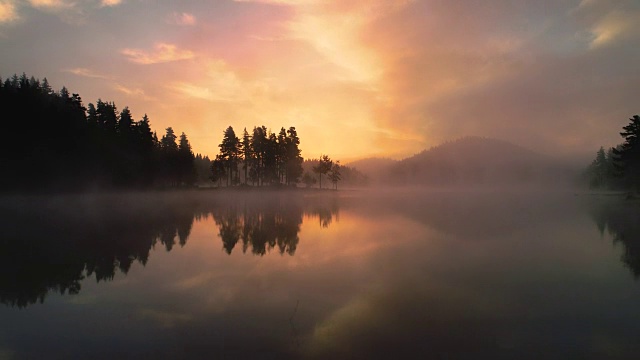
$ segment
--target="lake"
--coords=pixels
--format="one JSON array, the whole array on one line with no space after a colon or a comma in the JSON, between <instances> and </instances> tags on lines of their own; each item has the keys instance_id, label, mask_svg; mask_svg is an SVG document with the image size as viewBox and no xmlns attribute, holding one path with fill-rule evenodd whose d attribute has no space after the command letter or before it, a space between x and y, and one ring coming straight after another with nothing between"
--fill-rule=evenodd
<instances>
[{"instance_id":1,"label":"lake","mask_svg":"<svg viewBox=\"0 0 640 360\"><path fill-rule=\"evenodd\" d=\"M350 190L342 191L199 191L47 196L4 196L0 201L2 235L0 251L0 359L399 359L636 359L640 351L640 204L613 196L580 195L570 191L488 191Z\"/></svg>"}]
</instances>

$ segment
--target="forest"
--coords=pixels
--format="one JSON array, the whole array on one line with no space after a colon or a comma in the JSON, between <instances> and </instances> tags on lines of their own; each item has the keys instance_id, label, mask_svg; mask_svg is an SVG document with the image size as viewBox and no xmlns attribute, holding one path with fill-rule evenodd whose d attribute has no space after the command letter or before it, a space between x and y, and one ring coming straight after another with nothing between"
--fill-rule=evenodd
<instances>
[{"instance_id":1,"label":"forest","mask_svg":"<svg viewBox=\"0 0 640 360\"><path fill-rule=\"evenodd\" d=\"M590 188L604 190L631 191L637 192L640 191L640 115L635 115L629 119L629 124L623 127L620 136L625 140L620 144L606 150L602 146L596 153L595 159L591 162L582 175L583 181L587 183Z\"/></svg>"},{"instance_id":2,"label":"forest","mask_svg":"<svg viewBox=\"0 0 640 360\"><path fill-rule=\"evenodd\" d=\"M150 120L146 114L139 120L134 120L128 106L119 111L115 103L98 100L95 104L90 103L85 107L79 94L71 93L66 87L54 92L45 77L42 81L23 73L20 77L16 75L0 82L0 105L8 115L15 118L10 120L13 125L13 134L21 140L14 142L3 142L4 165L12 171L2 178L0 187L3 191L33 192L74 191L100 189L140 189L154 186L165 187L175 187L193 183L196 177L193 152L186 134L177 135L172 127L168 127L161 138L151 129Z\"/></svg>"},{"instance_id":3,"label":"forest","mask_svg":"<svg viewBox=\"0 0 640 360\"><path fill-rule=\"evenodd\" d=\"M151 126L150 119L146 114L139 120L133 119L129 107L119 110L115 103L99 99L85 106L80 95L63 87L58 91L53 90L47 79L40 80L24 73L0 81L0 105L8 116L13 126L14 142L2 142L3 163L10 171L1 179L0 188L5 192L65 192L124 189L178 188L199 186L283 186L294 187L302 181L309 188L317 183L321 188L323 176L336 188L342 177L342 166L327 155L310 161L315 165L303 167L306 162L301 155L300 140L295 127L282 128L278 134L273 133L264 126L255 126L250 134L245 128L240 139L230 125L224 132L219 153L212 160L206 155L194 154L186 133L177 134L173 127L167 127L160 139ZM359 176L360 182L364 185L363 176L354 169L344 168L347 175Z\"/></svg>"}]
</instances>

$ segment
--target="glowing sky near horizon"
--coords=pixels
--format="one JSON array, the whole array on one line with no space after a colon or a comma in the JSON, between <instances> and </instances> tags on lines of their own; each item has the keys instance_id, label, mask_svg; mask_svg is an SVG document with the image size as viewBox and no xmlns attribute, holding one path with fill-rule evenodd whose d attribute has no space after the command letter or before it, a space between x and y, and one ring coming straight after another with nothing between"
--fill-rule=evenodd
<instances>
[{"instance_id":1,"label":"glowing sky near horizon","mask_svg":"<svg viewBox=\"0 0 640 360\"><path fill-rule=\"evenodd\" d=\"M85 104L99 100L114 101L120 110L127 105L137 120L147 113L159 136L169 126L188 135L195 152L214 156L225 128L230 125L238 132L263 124L276 133L280 127L297 127L305 159L326 154L343 161L370 156L401 158L451 139L473 135L504 139L544 153L568 155L594 154L600 146L612 146L622 141L618 133L632 115L640 113L640 3L636 0L498 0L494 1L432 0L218 0L214 1L114 0L0 0L0 77L5 78L17 73L48 79L55 89L65 86L82 97Z\"/></svg>"}]
</instances>

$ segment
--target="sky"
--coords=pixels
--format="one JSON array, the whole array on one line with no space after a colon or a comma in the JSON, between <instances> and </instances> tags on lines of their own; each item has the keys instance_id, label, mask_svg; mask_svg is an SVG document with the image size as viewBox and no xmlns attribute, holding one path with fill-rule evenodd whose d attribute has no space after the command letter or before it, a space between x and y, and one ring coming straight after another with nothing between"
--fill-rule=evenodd
<instances>
[{"instance_id":1,"label":"sky","mask_svg":"<svg viewBox=\"0 0 640 360\"><path fill-rule=\"evenodd\" d=\"M3 79L22 72L40 79L46 78L55 90L64 86L81 96L85 104L112 100L120 110L127 106L137 120L146 113L159 137L170 125L178 134L186 132L195 153L215 156L224 130L231 125L240 137L244 128L263 125L277 133L281 127L295 126L300 137L303 158L316 158L325 153L337 160L348 161L373 156L400 159L463 136L481 136L506 140L546 154L568 157L592 157L601 145L606 148L623 142L619 132L640 109L640 0L208 0L0 0L0 75Z\"/></svg>"}]
</instances>

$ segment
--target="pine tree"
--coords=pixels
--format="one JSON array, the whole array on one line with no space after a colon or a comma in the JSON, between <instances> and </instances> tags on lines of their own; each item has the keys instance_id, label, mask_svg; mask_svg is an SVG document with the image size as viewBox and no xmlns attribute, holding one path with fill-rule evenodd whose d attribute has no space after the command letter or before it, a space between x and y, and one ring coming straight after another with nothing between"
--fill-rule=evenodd
<instances>
[{"instance_id":1,"label":"pine tree","mask_svg":"<svg viewBox=\"0 0 640 360\"><path fill-rule=\"evenodd\" d=\"M191 146L187 138L187 135L183 132L180 137L178 148L179 166L178 164L180 175L180 182L186 185L193 185L196 179L196 173L194 165L194 161L195 157L192 151Z\"/></svg>"},{"instance_id":2,"label":"pine tree","mask_svg":"<svg viewBox=\"0 0 640 360\"><path fill-rule=\"evenodd\" d=\"M299 148L300 140L297 134L295 127L291 127L287 130L286 145L286 184L289 185L296 184L299 182L303 172L303 166L302 168L303 159L301 155L301 151Z\"/></svg>"},{"instance_id":3,"label":"pine tree","mask_svg":"<svg viewBox=\"0 0 640 360\"><path fill-rule=\"evenodd\" d=\"M232 127L230 125L224 132L223 139L220 145L219 144L221 158L226 164L228 178L227 181L227 186L232 185L235 179L233 175L237 176L237 171L238 161L240 153L240 141L236 135Z\"/></svg>"},{"instance_id":4,"label":"pine tree","mask_svg":"<svg viewBox=\"0 0 640 360\"><path fill-rule=\"evenodd\" d=\"M623 130L620 134L625 140L618 149L612 149L616 160L617 167L621 172L628 186L636 189L636 191L640 190L640 115L634 115L630 120L629 124L623 127Z\"/></svg>"}]
</instances>

